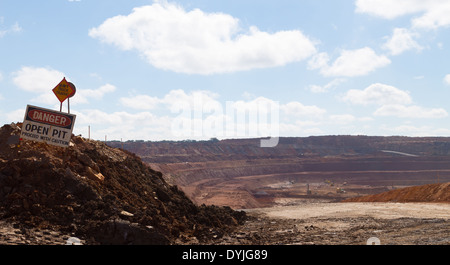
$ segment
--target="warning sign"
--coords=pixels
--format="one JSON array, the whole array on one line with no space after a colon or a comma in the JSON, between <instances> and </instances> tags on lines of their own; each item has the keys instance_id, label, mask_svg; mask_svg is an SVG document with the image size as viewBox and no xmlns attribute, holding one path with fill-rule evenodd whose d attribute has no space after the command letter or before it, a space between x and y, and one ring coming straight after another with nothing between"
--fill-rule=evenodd
<instances>
[{"instance_id":1,"label":"warning sign","mask_svg":"<svg viewBox=\"0 0 450 265\"><path fill-rule=\"evenodd\" d=\"M52 90L61 103L65 101L68 98L72 96L75 92L75 91L71 84L64 78L63 79L53 90Z\"/></svg>"},{"instance_id":2,"label":"warning sign","mask_svg":"<svg viewBox=\"0 0 450 265\"><path fill-rule=\"evenodd\" d=\"M27 107L21 132L21 138L35 141L44 142L53 145L64 147L68 147L70 142L76 116L71 114L59 112L29 105Z\"/></svg>"}]
</instances>

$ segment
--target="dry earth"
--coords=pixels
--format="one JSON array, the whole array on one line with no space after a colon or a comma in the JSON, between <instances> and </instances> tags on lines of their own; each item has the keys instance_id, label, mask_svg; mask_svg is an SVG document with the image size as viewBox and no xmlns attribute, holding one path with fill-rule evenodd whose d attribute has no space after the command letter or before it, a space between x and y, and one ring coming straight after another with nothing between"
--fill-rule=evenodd
<instances>
[{"instance_id":1,"label":"dry earth","mask_svg":"<svg viewBox=\"0 0 450 265\"><path fill-rule=\"evenodd\" d=\"M316 202L299 202L293 206L291 201L289 205L247 210L248 219L243 225L238 227L233 233L219 237L203 244L226 245L366 245L369 238L376 237L380 240L381 245L450 245L450 204L440 203L338 203ZM60 233L56 231L32 229L25 230L7 223L0 222L0 244L13 245L17 244L50 245L67 244L67 240L73 235ZM193 239L189 242L176 242L184 244L199 244L198 240Z\"/></svg>"},{"instance_id":2,"label":"dry earth","mask_svg":"<svg viewBox=\"0 0 450 265\"><path fill-rule=\"evenodd\" d=\"M382 245L450 245L450 204L446 203L346 203L300 202L289 206L280 206L246 210L250 218L235 234L225 237L219 244L253 244L272 245L277 244L292 245L366 245L369 238L377 237Z\"/></svg>"},{"instance_id":3,"label":"dry earth","mask_svg":"<svg viewBox=\"0 0 450 265\"><path fill-rule=\"evenodd\" d=\"M259 139L189 142L143 142L111 143L135 153L156 170L163 172L166 180L180 186L189 198L198 204L228 205L234 209L246 209L249 219L232 234L210 240L208 244L281 245L299 244L304 245L365 245L370 237L377 237L384 245L450 245L450 197L449 184L433 184L450 182L450 138L371 137L363 136L325 136L302 138L281 138L278 146L274 148L259 148ZM347 199L365 196L360 202L340 202Z\"/></svg>"}]
</instances>

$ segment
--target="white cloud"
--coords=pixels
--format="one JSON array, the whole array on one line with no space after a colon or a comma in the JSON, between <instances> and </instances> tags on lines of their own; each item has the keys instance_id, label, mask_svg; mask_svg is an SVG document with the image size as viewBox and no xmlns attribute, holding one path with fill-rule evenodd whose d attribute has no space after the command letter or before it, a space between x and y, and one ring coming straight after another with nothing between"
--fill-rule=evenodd
<instances>
[{"instance_id":1,"label":"white cloud","mask_svg":"<svg viewBox=\"0 0 450 265\"><path fill-rule=\"evenodd\" d=\"M30 93L39 94L36 98L31 99L32 102L46 104L55 104L59 102L59 101L56 97L52 91L55 86L60 83L65 76L65 74L57 70L52 69L48 67L33 67L25 66L19 70L12 73L13 78L13 82L17 87ZM70 81L67 77L66 79Z\"/></svg>"},{"instance_id":2,"label":"white cloud","mask_svg":"<svg viewBox=\"0 0 450 265\"><path fill-rule=\"evenodd\" d=\"M308 68L312 70L319 69L324 69L329 67L328 64L330 59L328 54L326 52L322 52L313 56L308 62Z\"/></svg>"},{"instance_id":3,"label":"white cloud","mask_svg":"<svg viewBox=\"0 0 450 265\"><path fill-rule=\"evenodd\" d=\"M208 112L222 107L217 99L219 95L215 93L210 91L204 90L195 91L188 93L180 89L176 90L172 90L162 99L162 103L166 104L172 113L178 113L188 108L198 112Z\"/></svg>"},{"instance_id":4,"label":"white cloud","mask_svg":"<svg viewBox=\"0 0 450 265\"><path fill-rule=\"evenodd\" d=\"M450 74L447 74L444 78L444 82L448 85L450 85Z\"/></svg>"},{"instance_id":5,"label":"white cloud","mask_svg":"<svg viewBox=\"0 0 450 265\"><path fill-rule=\"evenodd\" d=\"M132 13L126 16L120 15L107 19L99 26L90 30L88 35L105 43L112 44L123 50L136 50L151 64L156 68L184 73L199 74L206 74L221 73L280 66L306 59L316 52L315 43L298 30L282 31L272 33L264 32L253 26L246 30L240 29L239 20L227 14L219 13L206 13L198 9L187 11L178 5L161 1L148 6L134 8Z\"/></svg>"},{"instance_id":6,"label":"white cloud","mask_svg":"<svg viewBox=\"0 0 450 265\"><path fill-rule=\"evenodd\" d=\"M89 103L88 98L98 99L102 99L105 94L114 92L117 88L113 85L109 84L105 84L97 89L77 89L76 94L71 102L72 104L76 104Z\"/></svg>"},{"instance_id":7,"label":"white cloud","mask_svg":"<svg viewBox=\"0 0 450 265\"><path fill-rule=\"evenodd\" d=\"M11 111L5 114L4 113L5 122L9 123L12 122L22 122L24 118L25 113L25 109L16 109L18 110Z\"/></svg>"},{"instance_id":8,"label":"white cloud","mask_svg":"<svg viewBox=\"0 0 450 265\"><path fill-rule=\"evenodd\" d=\"M144 112L133 114L125 112L118 112L108 113L100 110L94 109L87 109L80 111L74 111L75 114L77 114L77 122L83 124L111 125L127 126L131 126L133 128L139 125L149 125L151 124L150 120L152 120L154 116L152 113Z\"/></svg>"},{"instance_id":9,"label":"white cloud","mask_svg":"<svg viewBox=\"0 0 450 265\"><path fill-rule=\"evenodd\" d=\"M395 28L393 32L392 36L383 46L383 48L389 50L392 55L398 55L406 51L411 50L415 50L419 51L424 48L418 44L414 39L414 37L419 37L418 33L411 32L410 30L403 28Z\"/></svg>"},{"instance_id":10,"label":"white cloud","mask_svg":"<svg viewBox=\"0 0 450 265\"><path fill-rule=\"evenodd\" d=\"M69 81L71 80L63 73L57 70L47 67L33 67L25 66L12 74L13 78L13 83L20 89L39 95L31 100L32 102L46 104L55 104L59 102L52 90L58 84L59 84L64 77ZM101 99L104 95L115 91L116 87L110 84L106 84L96 89L81 89L77 88L75 96L70 100L72 105L88 103L90 98L95 99Z\"/></svg>"},{"instance_id":11,"label":"white cloud","mask_svg":"<svg viewBox=\"0 0 450 265\"><path fill-rule=\"evenodd\" d=\"M10 32L12 32L17 33L22 31L22 29L18 23L16 22L12 27L11 25Z\"/></svg>"},{"instance_id":12,"label":"white cloud","mask_svg":"<svg viewBox=\"0 0 450 265\"><path fill-rule=\"evenodd\" d=\"M208 139L212 137L225 138L258 137L264 137L275 134L279 129L294 128L304 133L311 129L317 130L317 122L324 119L327 110L313 105L306 105L297 101L293 101L283 104L265 97L254 97L243 100L238 100L222 102L219 95L210 91L193 91L189 92L179 89L171 91L160 97L153 97L146 95L140 95L121 98L120 102L125 106L135 109L158 111L166 116L166 123L172 125L169 132L166 131L166 138L193 139ZM149 102L146 105L143 101Z\"/></svg>"},{"instance_id":13,"label":"white cloud","mask_svg":"<svg viewBox=\"0 0 450 265\"><path fill-rule=\"evenodd\" d=\"M243 91L245 92L241 95L242 97L243 98L247 100L249 100L253 99L257 97L256 95L247 91Z\"/></svg>"},{"instance_id":14,"label":"white cloud","mask_svg":"<svg viewBox=\"0 0 450 265\"><path fill-rule=\"evenodd\" d=\"M293 123L280 123L279 130L280 128L280 135L290 137L288 136L297 137L303 136L305 137L313 135L324 134L324 132L320 127L319 129L320 124L316 122L306 121L308 122L299 121L297 121Z\"/></svg>"},{"instance_id":15,"label":"white cloud","mask_svg":"<svg viewBox=\"0 0 450 265\"><path fill-rule=\"evenodd\" d=\"M0 17L0 38L4 37L6 34L13 33L17 33L22 31L22 29L18 23L17 22L13 25L5 29L1 29L3 24L3 17Z\"/></svg>"},{"instance_id":16,"label":"white cloud","mask_svg":"<svg viewBox=\"0 0 450 265\"><path fill-rule=\"evenodd\" d=\"M392 19L407 15L420 13L419 17L414 17L411 22L414 28L433 29L450 25L450 16L447 15L450 13L450 1L442 0L394 0L396 1L388 0L356 0L356 12L365 13L387 19Z\"/></svg>"},{"instance_id":17,"label":"white cloud","mask_svg":"<svg viewBox=\"0 0 450 265\"><path fill-rule=\"evenodd\" d=\"M30 92L39 93L44 93L50 91L63 79L65 75L61 72L50 68L38 67L22 67L20 70L13 73L13 83L18 87L23 90Z\"/></svg>"},{"instance_id":18,"label":"white cloud","mask_svg":"<svg viewBox=\"0 0 450 265\"><path fill-rule=\"evenodd\" d=\"M0 81L4 80L3 79L3 75L0 71Z\"/></svg>"},{"instance_id":19,"label":"white cloud","mask_svg":"<svg viewBox=\"0 0 450 265\"><path fill-rule=\"evenodd\" d=\"M436 0L432 1L427 1L428 4L424 11L426 12L423 16L413 19L412 22L413 27L419 28L430 29L436 29L440 27L446 27L450 26L450 16L448 15L450 12L450 2L445 0L444 1L440 0Z\"/></svg>"},{"instance_id":20,"label":"white cloud","mask_svg":"<svg viewBox=\"0 0 450 265\"><path fill-rule=\"evenodd\" d=\"M389 105L384 105L377 109L374 113L375 116L391 116L403 118L443 118L448 116L447 111L441 108L426 108L419 106L414 105L408 106L401 105L397 104L391 104Z\"/></svg>"},{"instance_id":21,"label":"white cloud","mask_svg":"<svg viewBox=\"0 0 450 265\"><path fill-rule=\"evenodd\" d=\"M316 93L324 93L328 91L325 87L317 85L311 85L309 86L308 87L308 88L311 92Z\"/></svg>"},{"instance_id":22,"label":"white cloud","mask_svg":"<svg viewBox=\"0 0 450 265\"><path fill-rule=\"evenodd\" d=\"M48 92L41 94L38 96L34 98L30 99L30 101L36 104L41 104L52 105L59 106L60 102L56 97L50 89L50 92Z\"/></svg>"},{"instance_id":23,"label":"white cloud","mask_svg":"<svg viewBox=\"0 0 450 265\"><path fill-rule=\"evenodd\" d=\"M154 109L157 107L162 108L166 108L173 114L177 114L186 109L192 110L192 113L199 112L206 114L213 113L222 115L226 113L226 105L218 100L219 95L210 91L203 90L186 93L183 89L173 90L161 98L144 95L139 95L131 97L124 97L119 100L124 106L135 109L148 110ZM327 111L316 106L308 106L296 101L294 101L284 104L279 104L270 99L262 97L257 97L244 100L230 101L226 103L228 106L238 110L243 110L257 112L265 112L268 108L265 107L272 104L278 104L280 109L286 116L301 117L319 117Z\"/></svg>"},{"instance_id":24,"label":"white cloud","mask_svg":"<svg viewBox=\"0 0 450 265\"><path fill-rule=\"evenodd\" d=\"M170 125L171 119L164 116L160 117L148 112L131 113L123 112L106 112L95 109L86 109L82 110L74 110L73 113L77 115L77 125L74 129L74 134L81 134L86 138L88 135L88 126L90 126L90 130L91 138L102 140L104 140L106 135L108 140L134 140L138 139L149 140L157 140L174 139L170 134Z\"/></svg>"},{"instance_id":25,"label":"white cloud","mask_svg":"<svg viewBox=\"0 0 450 265\"><path fill-rule=\"evenodd\" d=\"M389 65L391 62L385 55L377 55L370 47L366 47L355 50L342 50L339 57L335 60L333 64L329 66L329 56L325 53L320 53L314 56L308 63L309 69L320 69L321 74L325 76L342 76L347 77L364 76L379 68Z\"/></svg>"},{"instance_id":26,"label":"white cloud","mask_svg":"<svg viewBox=\"0 0 450 265\"><path fill-rule=\"evenodd\" d=\"M339 114L335 115L330 115L330 121L331 123L340 124L348 124L354 122L356 119L357 118L350 114Z\"/></svg>"},{"instance_id":27,"label":"white cloud","mask_svg":"<svg viewBox=\"0 0 450 265\"><path fill-rule=\"evenodd\" d=\"M412 99L408 92L399 89L393 86L383 84L379 83L376 83L371 85L363 90L359 90L353 89L348 91L342 98L345 101L358 105L365 105L374 104L378 105L395 104L412 104Z\"/></svg>"},{"instance_id":28,"label":"white cloud","mask_svg":"<svg viewBox=\"0 0 450 265\"><path fill-rule=\"evenodd\" d=\"M203 111L209 108L215 108L220 104L216 99L218 95L210 91L203 90L195 91L188 93L181 89L176 90L172 90L161 98L144 95L138 95L130 97L124 97L120 99L121 104L130 108L142 110L150 110L160 106L165 107L173 113L179 113L181 110L189 108L195 111Z\"/></svg>"},{"instance_id":29,"label":"white cloud","mask_svg":"<svg viewBox=\"0 0 450 265\"><path fill-rule=\"evenodd\" d=\"M158 98L149 96L147 95L136 95L138 96L128 97L124 97L119 100L121 103L123 105L130 108L144 110L150 110L156 108L160 101Z\"/></svg>"},{"instance_id":30,"label":"white cloud","mask_svg":"<svg viewBox=\"0 0 450 265\"><path fill-rule=\"evenodd\" d=\"M449 116L447 112L444 108L427 108L415 105L410 105L414 102L407 91L404 91L392 86L377 83L371 85L363 90L350 90L341 98L344 100L356 105L369 105L371 104L379 106L372 115L377 116L390 116L402 118L441 118Z\"/></svg>"},{"instance_id":31,"label":"white cloud","mask_svg":"<svg viewBox=\"0 0 450 265\"><path fill-rule=\"evenodd\" d=\"M338 86L346 81L346 79L342 78L338 78L334 79L325 85L323 86L316 85L312 85L308 86L308 88L311 92L316 93L324 93L329 91L329 90L334 88Z\"/></svg>"},{"instance_id":32,"label":"white cloud","mask_svg":"<svg viewBox=\"0 0 450 265\"><path fill-rule=\"evenodd\" d=\"M356 12L363 13L367 13L371 15L378 16L387 19L393 19L404 15L422 12L426 9L427 1L425 0L394 0L396 1L388 0L357 0L355 4L356 6Z\"/></svg>"},{"instance_id":33,"label":"white cloud","mask_svg":"<svg viewBox=\"0 0 450 265\"><path fill-rule=\"evenodd\" d=\"M312 118L316 118L321 116L326 113L326 110L318 107L316 106L306 106L299 102L294 101L286 104L284 104L280 106L280 110L285 114L289 116L292 116L296 118L305 118L303 117Z\"/></svg>"}]
</instances>

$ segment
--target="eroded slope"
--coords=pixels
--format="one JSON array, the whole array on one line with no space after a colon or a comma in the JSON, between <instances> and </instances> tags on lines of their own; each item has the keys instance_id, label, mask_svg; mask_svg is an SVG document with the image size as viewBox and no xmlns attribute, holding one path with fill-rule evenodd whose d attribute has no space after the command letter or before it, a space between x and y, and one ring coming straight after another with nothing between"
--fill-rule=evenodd
<instances>
[{"instance_id":1,"label":"eroded slope","mask_svg":"<svg viewBox=\"0 0 450 265\"><path fill-rule=\"evenodd\" d=\"M62 231L76 235L91 244L170 244L202 239L213 236L219 237L243 221L245 217L245 213L233 211L229 208L210 206L196 206L176 185L169 185L163 178L161 173L153 170L142 162L140 158L128 152L106 146L103 142L86 140L80 137L72 137L71 147L65 149L29 141L18 142L20 126L13 124L3 126L0 130L0 219L15 223L24 228L42 228Z\"/></svg>"}]
</instances>

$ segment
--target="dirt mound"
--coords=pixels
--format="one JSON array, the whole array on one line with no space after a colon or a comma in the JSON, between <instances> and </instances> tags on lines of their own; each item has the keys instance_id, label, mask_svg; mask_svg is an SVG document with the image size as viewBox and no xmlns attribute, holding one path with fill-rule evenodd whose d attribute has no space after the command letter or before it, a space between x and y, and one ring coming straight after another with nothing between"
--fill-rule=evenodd
<instances>
[{"instance_id":1,"label":"dirt mound","mask_svg":"<svg viewBox=\"0 0 450 265\"><path fill-rule=\"evenodd\" d=\"M389 191L388 192L360 197L352 198L345 200L345 202L441 202L450 203L450 183L444 183L442 184L429 184L425 185L408 187Z\"/></svg>"},{"instance_id":2,"label":"dirt mound","mask_svg":"<svg viewBox=\"0 0 450 265\"><path fill-rule=\"evenodd\" d=\"M31 141L19 141L20 124L4 125L0 130L0 219L18 224L24 228L50 229L72 234L84 240L89 244L175 244L195 241L202 242L211 237L220 237L244 221L245 213L235 211L228 207L204 206L197 206L176 186L168 184L163 178L161 173L153 170L143 163L140 158L126 151L106 146L104 143L73 136L70 147L65 149Z\"/></svg>"}]
</instances>

